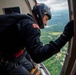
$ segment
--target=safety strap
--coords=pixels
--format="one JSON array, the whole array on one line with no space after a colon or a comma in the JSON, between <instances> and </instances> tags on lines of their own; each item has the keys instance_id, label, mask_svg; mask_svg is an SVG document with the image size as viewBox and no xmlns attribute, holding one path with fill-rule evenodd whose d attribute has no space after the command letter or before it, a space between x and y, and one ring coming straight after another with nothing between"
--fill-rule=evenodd
<instances>
[{"instance_id":1,"label":"safety strap","mask_svg":"<svg viewBox=\"0 0 76 75\"><path fill-rule=\"evenodd\" d=\"M38 65L36 63L36 66L32 69L30 73L33 75L41 75L41 71L38 69Z\"/></svg>"},{"instance_id":2,"label":"safety strap","mask_svg":"<svg viewBox=\"0 0 76 75\"><path fill-rule=\"evenodd\" d=\"M24 52L24 50L20 50L18 53L14 54L15 58L16 58L23 54Z\"/></svg>"}]
</instances>

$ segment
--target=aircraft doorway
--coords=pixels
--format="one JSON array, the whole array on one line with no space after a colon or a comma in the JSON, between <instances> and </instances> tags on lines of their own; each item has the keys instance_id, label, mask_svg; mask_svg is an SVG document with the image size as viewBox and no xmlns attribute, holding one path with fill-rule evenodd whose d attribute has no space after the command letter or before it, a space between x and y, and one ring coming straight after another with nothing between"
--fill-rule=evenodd
<instances>
[{"instance_id":1,"label":"aircraft doorway","mask_svg":"<svg viewBox=\"0 0 76 75\"><path fill-rule=\"evenodd\" d=\"M58 38L56 37L60 37L59 36L62 32L65 26L69 20L69 14L68 1L64 0L65 1L58 0L60 1L55 0L51 1L50 0L44 1L37 0L38 3L41 3L39 2L43 3L47 2L45 3L51 8L52 14L51 12L52 16L52 19L48 21L48 25L44 28L46 29L41 30L41 34L42 32L41 36L42 34L41 39L44 44L44 45L48 43L50 42L48 41L53 41ZM67 52L68 46L68 42L61 50L60 52L50 58L43 62L43 63L49 71L51 75L60 75L60 73L62 69L65 59Z\"/></svg>"}]
</instances>

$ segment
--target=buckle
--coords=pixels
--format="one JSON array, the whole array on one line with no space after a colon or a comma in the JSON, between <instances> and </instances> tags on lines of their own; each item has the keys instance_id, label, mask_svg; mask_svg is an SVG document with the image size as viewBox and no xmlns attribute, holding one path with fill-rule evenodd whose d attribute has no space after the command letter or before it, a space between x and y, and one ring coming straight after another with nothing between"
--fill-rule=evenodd
<instances>
[{"instance_id":1,"label":"buckle","mask_svg":"<svg viewBox=\"0 0 76 75\"><path fill-rule=\"evenodd\" d=\"M0 63L1 66L3 66L7 65L8 61L9 60L5 60L4 58L1 58Z\"/></svg>"}]
</instances>

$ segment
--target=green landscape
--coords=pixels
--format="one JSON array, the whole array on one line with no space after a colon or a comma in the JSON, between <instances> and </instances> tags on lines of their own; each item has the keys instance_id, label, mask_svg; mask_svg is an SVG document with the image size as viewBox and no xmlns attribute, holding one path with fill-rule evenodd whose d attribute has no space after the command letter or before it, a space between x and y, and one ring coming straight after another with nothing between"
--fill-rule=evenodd
<instances>
[{"instance_id":1,"label":"green landscape","mask_svg":"<svg viewBox=\"0 0 76 75\"><path fill-rule=\"evenodd\" d=\"M69 15L68 10L62 10L60 11L53 11L52 14L52 19L48 21L48 22L47 26L43 29L41 31L41 37L40 38L44 45L50 42L51 41L53 41L57 39L63 31L65 26L69 20ZM43 62L47 69L49 70L50 74L51 75L60 75L60 73L62 69L62 68L65 58L68 46L68 41L65 46L62 48L60 52L54 55L48 59Z\"/></svg>"}]
</instances>

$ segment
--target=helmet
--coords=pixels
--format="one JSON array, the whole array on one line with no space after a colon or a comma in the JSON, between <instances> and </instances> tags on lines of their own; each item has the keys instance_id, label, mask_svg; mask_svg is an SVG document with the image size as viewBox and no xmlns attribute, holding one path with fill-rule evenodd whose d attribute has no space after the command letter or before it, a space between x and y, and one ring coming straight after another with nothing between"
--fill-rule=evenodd
<instances>
[{"instance_id":1,"label":"helmet","mask_svg":"<svg viewBox=\"0 0 76 75\"><path fill-rule=\"evenodd\" d=\"M43 3L39 3L41 4L36 4L33 8L32 12L37 20L37 22L40 28L43 29L44 27L43 22L42 18L43 20L44 15L46 15L50 18L48 19L51 19L51 12L49 7Z\"/></svg>"}]
</instances>

